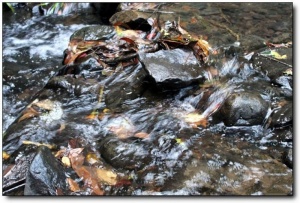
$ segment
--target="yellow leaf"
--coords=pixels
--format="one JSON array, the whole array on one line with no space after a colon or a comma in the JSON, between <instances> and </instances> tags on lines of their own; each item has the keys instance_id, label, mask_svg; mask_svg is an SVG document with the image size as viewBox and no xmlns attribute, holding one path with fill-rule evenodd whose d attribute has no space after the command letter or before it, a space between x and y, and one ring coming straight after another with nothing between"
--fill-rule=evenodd
<instances>
[{"instance_id":1,"label":"yellow leaf","mask_svg":"<svg viewBox=\"0 0 300 203\"><path fill-rule=\"evenodd\" d=\"M175 139L178 144L182 144L184 142L179 138L177 138Z\"/></svg>"},{"instance_id":2,"label":"yellow leaf","mask_svg":"<svg viewBox=\"0 0 300 203\"><path fill-rule=\"evenodd\" d=\"M93 153L89 152L86 156L86 161L90 164L92 165L100 161L99 160L99 159L95 153Z\"/></svg>"},{"instance_id":3,"label":"yellow leaf","mask_svg":"<svg viewBox=\"0 0 300 203\"><path fill-rule=\"evenodd\" d=\"M113 172L112 171L103 169L97 168L97 176L100 181L103 181L110 185L115 185L117 182L117 174L116 174Z\"/></svg>"},{"instance_id":4,"label":"yellow leaf","mask_svg":"<svg viewBox=\"0 0 300 203\"><path fill-rule=\"evenodd\" d=\"M104 110L103 108L103 113L108 114L111 112L110 109L106 108Z\"/></svg>"},{"instance_id":5,"label":"yellow leaf","mask_svg":"<svg viewBox=\"0 0 300 203\"><path fill-rule=\"evenodd\" d=\"M65 156L63 158L62 156L62 161L63 165L67 167L71 167L71 163L69 158Z\"/></svg>"},{"instance_id":6,"label":"yellow leaf","mask_svg":"<svg viewBox=\"0 0 300 203\"><path fill-rule=\"evenodd\" d=\"M276 58L277 59L286 59L287 57L287 55L280 55L279 53L272 50L271 53L272 57Z\"/></svg>"},{"instance_id":7,"label":"yellow leaf","mask_svg":"<svg viewBox=\"0 0 300 203\"><path fill-rule=\"evenodd\" d=\"M6 160L11 157L10 156L10 155L4 151L2 153L2 157L5 161Z\"/></svg>"}]
</instances>

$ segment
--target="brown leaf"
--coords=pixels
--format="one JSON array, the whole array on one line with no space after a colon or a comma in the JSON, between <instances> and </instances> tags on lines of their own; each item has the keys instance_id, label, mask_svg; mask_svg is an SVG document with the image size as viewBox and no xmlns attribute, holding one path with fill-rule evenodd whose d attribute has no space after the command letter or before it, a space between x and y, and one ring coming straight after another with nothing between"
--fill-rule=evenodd
<instances>
[{"instance_id":1,"label":"brown leaf","mask_svg":"<svg viewBox=\"0 0 300 203\"><path fill-rule=\"evenodd\" d=\"M69 189L73 192L79 191L80 189L80 188L77 182L76 182L72 179L71 178L67 178L68 183L69 185Z\"/></svg>"},{"instance_id":2,"label":"brown leaf","mask_svg":"<svg viewBox=\"0 0 300 203\"><path fill-rule=\"evenodd\" d=\"M147 133L143 132L139 132L139 133L134 134L134 137L145 139L145 138L149 138L150 135Z\"/></svg>"},{"instance_id":3,"label":"brown leaf","mask_svg":"<svg viewBox=\"0 0 300 203\"><path fill-rule=\"evenodd\" d=\"M90 167L82 166L75 169L74 169L78 176L83 178L86 186L90 187L93 190L94 194L99 195L103 195L104 193L104 191L99 187L97 179L94 174L93 171L94 168Z\"/></svg>"},{"instance_id":4,"label":"brown leaf","mask_svg":"<svg viewBox=\"0 0 300 203\"><path fill-rule=\"evenodd\" d=\"M64 194L62 189L61 188L57 188L56 191L56 195L59 196L63 196Z\"/></svg>"},{"instance_id":5,"label":"brown leaf","mask_svg":"<svg viewBox=\"0 0 300 203\"><path fill-rule=\"evenodd\" d=\"M29 118L31 118L35 117L39 115L39 112L38 112L31 107L30 107L26 109L23 114L18 120L18 122L20 122Z\"/></svg>"},{"instance_id":6,"label":"brown leaf","mask_svg":"<svg viewBox=\"0 0 300 203\"><path fill-rule=\"evenodd\" d=\"M81 152L82 152L84 148L74 148L76 149L71 149L68 156L70 160L72 167L75 171L75 169L82 166L84 162L85 157L83 155Z\"/></svg>"}]
</instances>

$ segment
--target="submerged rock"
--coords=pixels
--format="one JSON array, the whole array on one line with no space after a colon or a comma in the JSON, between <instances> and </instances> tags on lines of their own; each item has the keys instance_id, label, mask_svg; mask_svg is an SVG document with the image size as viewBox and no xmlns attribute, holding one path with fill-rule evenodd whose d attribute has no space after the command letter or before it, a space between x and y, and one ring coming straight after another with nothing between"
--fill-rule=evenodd
<instances>
[{"instance_id":1,"label":"submerged rock","mask_svg":"<svg viewBox=\"0 0 300 203\"><path fill-rule=\"evenodd\" d=\"M221 116L222 114L222 119L225 124L226 125L230 126L234 125L239 126L244 126L259 125L263 124L263 121L267 113L269 105L258 93L247 91L249 92L242 92L234 93L229 97L227 99L224 104L220 110Z\"/></svg>"},{"instance_id":2,"label":"submerged rock","mask_svg":"<svg viewBox=\"0 0 300 203\"><path fill-rule=\"evenodd\" d=\"M204 80L204 70L199 64L197 60L192 51L181 49L175 49L173 50L161 50L154 53L141 53L140 58L150 76L152 77L157 85L162 87L165 89L178 89L182 87L186 86L194 82L199 82Z\"/></svg>"},{"instance_id":3,"label":"submerged rock","mask_svg":"<svg viewBox=\"0 0 300 203\"><path fill-rule=\"evenodd\" d=\"M271 125L275 127L281 127L289 125L292 125L293 119L293 103L291 102L289 102L278 110L276 110L272 116L272 121Z\"/></svg>"},{"instance_id":4,"label":"submerged rock","mask_svg":"<svg viewBox=\"0 0 300 203\"><path fill-rule=\"evenodd\" d=\"M66 183L66 177L63 166L58 162L51 152L47 147L41 146L38 151L30 166L28 174L26 180L24 195L56 195L56 190L61 188L64 192L67 188Z\"/></svg>"},{"instance_id":5,"label":"submerged rock","mask_svg":"<svg viewBox=\"0 0 300 203\"><path fill-rule=\"evenodd\" d=\"M140 63L136 66L128 67L123 71L115 74L111 76L106 83L106 86L104 90L106 92L105 97L105 103L107 107L114 111L121 111L122 109L122 105L124 101L129 99L131 100L135 99L141 95L145 88L143 85L144 79L147 75L146 71L145 71Z\"/></svg>"},{"instance_id":6,"label":"submerged rock","mask_svg":"<svg viewBox=\"0 0 300 203\"><path fill-rule=\"evenodd\" d=\"M117 138L113 137L108 137L101 141L100 146L100 151L101 155L106 162L110 164L114 167L120 169L140 169L148 165L151 159L150 154L150 153L145 147L143 144L136 143L135 141L131 140L122 141Z\"/></svg>"}]
</instances>

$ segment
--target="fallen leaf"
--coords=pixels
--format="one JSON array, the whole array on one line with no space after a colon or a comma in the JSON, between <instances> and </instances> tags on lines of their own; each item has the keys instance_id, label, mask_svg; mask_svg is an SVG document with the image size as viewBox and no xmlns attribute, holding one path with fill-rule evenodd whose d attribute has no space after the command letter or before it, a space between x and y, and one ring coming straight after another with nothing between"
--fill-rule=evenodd
<instances>
[{"instance_id":1,"label":"fallen leaf","mask_svg":"<svg viewBox=\"0 0 300 203\"><path fill-rule=\"evenodd\" d=\"M79 191L80 189L80 188L77 182L76 182L72 179L71 178L67 178L67 181L69 185L69 189L73 192Z\"/></svg>"},{"instance_id":2,"label":"fallen leaf","mask_svg":"<svg viewBox=\"0 0 300 203\"><path fill-rule=\"evenodd\" d=\"M4 151L2 153L2 157L5 161L6 160L10 158L10 155Z\"/></svg>"},{"instance_id":3,"label":"fallen leaf","mask_svg":"<svg viewBox=\"0 0 300 203\"><path fill-rule=\"evenodd\" d=\"M86 115L86 118L91 120L95 119L98 115L98 111L97 110L93 110L87 117Z\"/></svg>"},{"instance_id":4,"label":"fallen leaf","mask_svg":"<svg viewBox=\"0 0 300 203\"><path fill-rule=\"evenodd\" d=\"M115 185L117 182L117 174L116 174L113 172L112 171L98 168L97 167L96 172L98 180L103 181L110 185Z\"/></svg>"},{"instance_id":5,"label":"fallen leaf","mask_svg":"<svg viewBox=\"0 0 300 203\"><path fill-rule=\"evenodd\" d=\"M92 189L94 194L99 195L103 195L104 193L105 192L101 189L100 188L98 184L97 177L93 174L93 170L91 170L92 168L84 166L82 166L75 169L74 169L78 176L82 178L83 178L84 181L86 186L91 188Z\"/></svg>"},{"instance_id":6,"label":"fallen leaf","mask_svg":"<svg viewBox=\"0 0 300 203\"><path fill-rule=\"evenodd\" d=\"M61 160L64 166L69 167L71 167L71 162L69 158L65 156L61 158L63 159Z\"/></svg>"},{"instance_id":7,"label":"fallen leaf","mask_svg":"<svg viewBox=\"0 0 300 203\"><path fill-rule=\"evenodd\" d=\"M39 112L38 112L31 107L30 107L26 109L23 114L18 120L18 122L20 122L29 118L31 118L35 117L39 115Z\"/></svg>"},{"instance_id":8,"label":"fallen leaf","mask_svg":"<svg viewBox=\"0 0 300 203\"><path fill-rule=\"evenodd\" d=\"M92 165L99 162L99 159L95 153L93 153L89 152L86 156L86 161L90 164Z\"/></svg>"},{"instance_id":9,"label":"fallen leaf","mask_svg":"<svg viewBox=\"0 0 300 203\"><path fill-rule=\"evenodd\" d=\"M82 152L84 148L74 148L76 149L71 149L68 156L70 160L72 168L75 170L77 168L82 166L84 162L85 157L83 155L81 152Z\"/></svg>"},{"instance_id":10,"label":"fallen leaf","mask_svg":"<svg viewBox=\"0 0 300 203\"><path fill-rule=\"evenodd\" d=\"M55 157L60 159L61 158L65 155L63 154L66 154L66 149L62 149L58 151L57 151L55 155L54 154Z\"/></svg>"},{"instance_id":11,"label":"fallen leaf","mask_svg":"<svg viewBox=\"0 0 300 203\"><path fill-rule=\"evenodd\" d=\"M205 127L207 127L208 122L206 117L201 114L195 113L191 113L187 114L184 118L185 122L189 123L190 124L194 127L200 126Z\"/></svg>"},{"instance_id":12,"label":"fallen leaf","mask_svg":"<svg viewBox=\"0 0 300 203\"><path fill-rule=\"evenodd\" d=\"M175 139L178 144L180 144L185 143L179 138L177 138Z\"/></svg>"},{"instance_id":13,"label":"fallen leaf","mask_svg":"<svg viewBox=\"0 0 300 203\"><path fill-rule=\"evenodd\" d=\"M56 195L59 196L63 196L64 194L62 189L61 188L57 188L56 191Z\"/></svg>"},{"instance_id":14,"label":"fallen leaf","mask_svg":"<svg viewBox=\"0 0 300 203\"><path fill-rule=\"evenodd\" d=\"M150 135L148 133L142 132L138 132L140 133L136 133L135 132L134 137L145 139L145 138L149 138Z\"/></svg>"}]
</instances>

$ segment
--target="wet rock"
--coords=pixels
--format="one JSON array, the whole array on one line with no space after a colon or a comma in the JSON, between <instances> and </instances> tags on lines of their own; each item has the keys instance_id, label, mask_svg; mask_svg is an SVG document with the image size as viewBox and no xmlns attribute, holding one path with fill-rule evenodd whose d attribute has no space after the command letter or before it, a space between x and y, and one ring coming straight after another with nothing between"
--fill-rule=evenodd
<instances>
[{"instance_id":1,"label":"wet rock","mask_svg":"<svg viewBox=\"0 0 300 203\"><path fill-rule=\"evenodd\" d=\"M293 59L292 48L279 48L277 49L272 49L272 50L277 52L282 56L286 55L286 59L278 59L272 60L272 57L267 58L263 56L257 55L253 56L253 63L256 68L260 70L267 76L271 79L272 82L277 83L276 80L281 76L289 69L290 69L293 63L292 62ZM261 53L266 51L270 51L270 49L264 49L257 52ZM283 63L278 62L278 61L282 61Z\"/></svg>"},{"instance_id":2,"label":"wet rock","mask_svg":"<svg viewBox=\"0 0 300 203\"><path fill-rule=\"evenodd\" d=\"M9 160L7 160L3 161L3 180L2 185L3 191L3 195L18 195L18 192L20 192L20 195L24 195L24 185L27 174L31 163L36 153L36 147L29 145L22 145L19 150L15 151L12 155L11 153ZM12 168L9 167L12 166Z\"/></svg>"},{"instance_id":3,"label":"wet rock","mask_svg":"<svg viewBox=\"0 0 300 203\"><path fill-rule=\"evenodd\" d=\"M272 121L271 125L275 127L283 127L288 125L292 125L293 119L293 104L292 102L288 102L287 104L283 106L278 110L275 111L272 116Z\"/></svg>"},{"instance_id":4,"label":"wet rock","mask_svg":"<svg viewBox=\"0 0 300 203\"><path fill-rule=\"evenodd\" d=\"M222 119L225 125L232 126L232 125L243 126L258 125L262 124L265 117L267 113L269 105L258 93L252 92L237 92L239 93L234 93L226 100L224 104L220 110L221 116L222 114Z\"/></svg>"},{"instance_id":5,"label":"wet rock","mask_svg":"<svg viewBox=\"0 0 300 203\"><path fill-rule=\"evenodd\" d=\"M50 150L47 147L41 146L38 151L30 166L25 185L24 195L56 195L56 190L61 188L64 192L67 188L66 183L66 178L65 171L63 167L56 159L52 154Z\"/></svg>"},{"instance_id":6,"label":"wet rock","mask_svg":"<svg viewBox=\"0 0 300 203\"><path fill-rule=\"evenodd\" d=\"M144 80L144 79L147 75L146 71L144 69L140 63L138 65L126 68L124 71L115 74L111 76L111 78L106 82L105 93L105 103L107 107L114 111L121 111L121 107L124 101L126 100L130 100L135 99L141 95L145 88L143 84Z\"/></svg>"},{"instance_id":7,"label":"wet rock","mask_svg":"<svg viewBox=\"0 0 300 203\"><path fill-rule=\"evenodd\" d=\"M277 78L276 78L275 82L280 85L282 85L283 88L291 89L292 91L293 84L293 80L292 76L281 76Z\"/></svg>"},{"instance_id":8,"label":"wet rock","mask_svg":"<svg viewBox=\"0 0 300 203\"><path fill-rule=\"evenodd\" d=\"M70 40L74 39L89 40L107 40L111 38L115 35L115 31L114 27L110 26L100 25L95 25L91 26L85 27L79 30L78 30L71 35Z\"/></svg>"},{"instance_id":9,"label":"wet rock","mask_svg":"<svg viewBox=\"0 0 300 203\"><path fill-rule=\"evenodd\" d=\"M122 141L115 137L111 136L108 137L101 141L100 146L100 151L101 155L105 161L111 165L116 168L123 169L141 169L146 166L148 165L151 160L149 150L146 149L144 143L143 144L139 144L138 142L131 140L126 140Z\"/></svg>"},{"instance_id":10,"label":"wet rock","mask_svg":"<svg viewBox=\"0 0 300 203\"><path fill-rule=\"evenodd\" d=\"M102 21L107 24L109 23L109 19L117 10L118 5L119 7L119 3L98 3L94 2L90 4L94 9L96 14L98 14Z\"/></svg>"},{"instance_id":11,"label":"wet rock","mask_svg":"<svg viewBox=\"0 0 300 203\"><path fill-rule=\"evenodd\" d=\"M291 149L287 150L289 151L285 151L282 158L283 158L283 163L285 163L289 168L293 169L293 150Z\"/></svg>"},{"instance_id":12,"label":"wet rock","mask_svg":"<svg viewBox=\"0 0 300 203\"><path fill-rule=\"evenodd\" d=\"M194 82L199 82L204 80L204 72L203 68L199 66L198 62L191 51L186 50L182 49L176 49L172 50L161 50L157 52L153 53L141 53L140 58L150 76L154 79L155 83L159 86L163 86L164 89L177 89L188 85Z\"/></svg>"}]
</instances>

